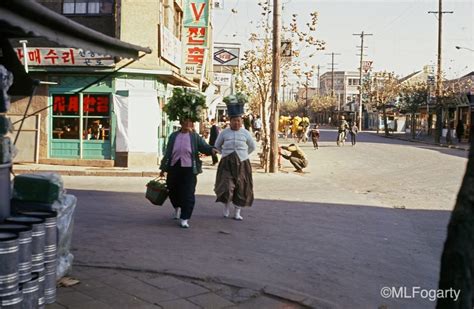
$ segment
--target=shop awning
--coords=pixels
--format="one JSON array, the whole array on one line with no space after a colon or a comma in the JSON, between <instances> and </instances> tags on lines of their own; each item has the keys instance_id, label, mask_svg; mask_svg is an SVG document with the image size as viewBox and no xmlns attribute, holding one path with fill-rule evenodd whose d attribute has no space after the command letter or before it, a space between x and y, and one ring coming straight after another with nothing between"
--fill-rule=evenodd
<instances>
[{"instance_id":1,"label":"shop awning","mask_svg":"<svg viewBox=\"0 0 474 309\"><path fill-rule=\"evenodd\" d=\"M13 38L42 37L66 47L75 47L93 51L100 54L110 55L125 58L139 59L139 52L151 53L151 49L127 43L98 32L71 20L64 16L56 13L52 11L33 0L2 0L0 3L0 35L4 37Z\"/></svg>"},{"instance_id":2,"label":"shop awning","mask_svg":"<svg viewBox=\"0 0 474 309\"><path fill-rule=\"evenodd\" d=\"M159 78L173 85L177 86L181 86L193 88L198 88L198 84L187 78L181 75L170 70L167 70L159 72Z\"/></svg>"}]
</instances>

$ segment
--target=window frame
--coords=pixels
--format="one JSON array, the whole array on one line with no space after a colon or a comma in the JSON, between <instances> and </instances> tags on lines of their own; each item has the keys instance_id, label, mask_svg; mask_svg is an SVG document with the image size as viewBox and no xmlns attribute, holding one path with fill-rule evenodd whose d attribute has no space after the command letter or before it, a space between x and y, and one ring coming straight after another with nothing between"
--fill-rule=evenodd
<instances>
[{"instance_id":1,"label":"window frame","mask_svg":"<svg viewBox=\"0 0 474 309\"><path fill-rule=\"evenodd\" d=\"M62 0L62 4L61 9L62 15L69 16L109 16L114 14L115 2L115 0L70 0L68 1ZM100 5L99 8L99 12L97 13L89 13L89 4L91 4L92 3L97 3L101 4L105 3L109 3L111 4L111 8L110 12L100 12ZM76 13L78 3L85 3L85 13ZM71 13L65 13L65 4L72 4L73 6L73 12Z\"/></svg>"}]
</instances>

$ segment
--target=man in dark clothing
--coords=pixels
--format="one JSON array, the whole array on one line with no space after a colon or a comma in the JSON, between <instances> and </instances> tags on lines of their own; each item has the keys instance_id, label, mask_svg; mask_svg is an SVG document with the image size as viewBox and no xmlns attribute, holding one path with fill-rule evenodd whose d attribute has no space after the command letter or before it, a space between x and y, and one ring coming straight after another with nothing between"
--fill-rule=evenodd
<instances>
[{"instance_id":1,"label":"man in dark clothing","mask_svg":"<svg viewBox=\"0 0 474 309\"><path fill-rule=\"evenodd\" d=\"M356 144L356 137L358 133L358 128L355 122L353 123L352 123L351 127L349 132L350 132L352 146L355 146Z\"/></svg>"},{"instance_id":2,"label":"man in dark clothing","mask_svg":"<svg viewBox=\"0 0 474 309\"><path fill-rule=\"evenodd\" d=\"M461 140L464 134L464 125L462 120L459 120L457 125L456 128L456 135L458 139L458 142L461 142Z\"/></svg>"},{"instance_id":3,"label":"man in dark clothing","mask_svg":"<svg viewBox=\"0 0 474 309\"><path fill-rule=\"evenodd\" d=\"M209 145L214 146L220 131L220 128L216 125L215 120L216 119L211 119L211 125L209 141ZM217 154L212 154L212 164L214 165L218 163L218 159Z\"/></svg>"}]
</instances>

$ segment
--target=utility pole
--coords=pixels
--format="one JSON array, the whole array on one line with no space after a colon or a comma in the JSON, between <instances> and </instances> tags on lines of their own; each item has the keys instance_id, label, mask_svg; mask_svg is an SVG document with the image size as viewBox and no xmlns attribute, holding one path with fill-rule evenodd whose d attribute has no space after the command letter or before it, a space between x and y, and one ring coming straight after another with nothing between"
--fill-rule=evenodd
<instances>
[{"instance_id":1,"label":"utility pole","mask_svg":"<svg viewBox=\"0 0 474 309\"><path fill-rule=\"evenodd\" d=\"M320 95L320 65L318 65L317 68L317 94Z\"/></svg>"},{"instance_id":2,"label":"utility pole","mask_svg":"<svg viewBox=\"0 0 474 309\"><path fill-rule=\"evenodd\" d=\"M338 64L334 62L334 56L336 55L340 55L342 54L332 52L325 55L331 55L331 59L332 59L330 64L331 66L331 97L333 97L334 99L335 93L335 77L334 66ZM341 102L338 102L338 113L340 113L341 107Z\"/></svg>"},{"instance_id":3,"label":"utility pole","mask_svg":"<svg viewBox=\"0 0 474 309\"><path fill-rule=\"evenodd\" d=\"M443 14L452 14L454 11L442 11L442 0L439 0L438 11L429 11L428 14L438 14L438 42L437 65L436 90L436 104L438 105L440 99L442 95L442 20ZM439 142L442 125L442 112L438 110L437 114L436 125L437 129L435 135L435 142Z\"/></svg>"},{"instance_id":4,"label":"utility pole","mask_svg":"<svg viewBox=\"0 0 474 309\"><path fill-rule=\"evenodd\" d=\"M280 51L281 39L280 35L281 27L281 9L282 11L280 0L273 0L273 47L272 51L273 55L272 72L272 98L271 107L270 130L270 156L269 173L276 173L278 170L278 154L279 150L278 143L278 123L279 117L278 94L280 84L279 80L280 76Z\"/></svg>"},{"instance_id":5,"label":"utility pole","mask_svg":"<svg viewBox=\"0 0 474 309\"><path fill-rule=\"evenodd\" d=\"M359 79L359 121L358 123L359 131L362 131L362 105L363 87L362 72L363 60L364 52L363 54L364 48L364 36L371 36L374 34L368 34L363 31L359 34L354 34L352 35L359 36L360 36L361 40L360 53L360 58Z\"/></svg>"}]
</instances>

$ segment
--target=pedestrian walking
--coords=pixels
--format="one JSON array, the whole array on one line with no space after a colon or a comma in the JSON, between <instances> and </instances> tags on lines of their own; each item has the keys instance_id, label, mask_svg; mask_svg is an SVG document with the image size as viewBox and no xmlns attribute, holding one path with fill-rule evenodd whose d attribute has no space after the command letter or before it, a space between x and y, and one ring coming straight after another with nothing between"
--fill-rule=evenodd
<instances>
[{"instance_id":1,"label":"pedestrian walking","mask_svg":"<svg viewBox=\"0 0 474 309\"><path fill-rule=\"evenodd\" d=\"M215 119L211 119L211 124L209 141L209 145L214 146L220 131L220 127L216 124ZM218 163L218 159L217 154L213 154L212 157L212 165L214 165Z\"/></svg>"},{"instance_id":2,"label":"pedestrian walking","mask_svg":"<svg viewBox=\"0 0 474 309\"><path fill-rule=\"evenodd\" d=\"M224 101L227 105L230 121L230 127L222 131L218 137L215 146L221 153L222 157L218 167L215 184L216 202L220 202L224 204L223 213L224 217L229 217L232 203L235 209L234 219L239 220L243 220L241 212L242 207L251 207L254 199L253 188L252 170L249 158L249 154L256 150L256 145L251 135L242 125L243 108L247 98L239 93L226 97Z\"/></svg>"},{"instance_id":3,"label":"pedestrian walking","mask_svg":"<svg viewBox=\"0 0 474 309\"><path fill-rule=\"evenodd\" d=\"M356 144L356 137L358 133L358 128L356 124L354 122L351 126L349 133L350 133L351 138L351 142L352 146L355 146Z\"/></svg>"},{"instance_id":4,"label":"pedestrian walking","mask_svg":"<svg viewBox=\"0 0 474 309\"><path fill-rule=\"evenodd\" d=\"M303 173L303 168L306 168L308 165L308 161L305 154L304 153L298 146L294 144L290 144L289 146L281 146L281 149L291 152L290 153L289 155L283 154L280 151L280 155L284 158L290 161L290 162L295 168L297 173Z\"/></svg>"},{"instance_id":5,"label":"pedestrian walking","mask_svg":"<svg viewBox=\"0 0 474 309\"><path fill-rule=\"evenodd\" d=\"M459 143L460 143L464 134L464 125L462 120L459 120L457 125L456 128L456 135Z\"/></svg>"},{"instance_id":6,"label":"pedestrian walking","mask_svg":"<svg viewBox=\"0 0 474 309\"><path fill-rule=\"evenodd\" d=\"M181 219L180 224L182 228L189 228L188 222L191 217L195 204L195 190L197 182L197 174L202 173L202 163L199 157L199 153L210 155L217 153L217 150L205 142L205 140L197 133L193 131L194 127L194 122L199 120L204 109L205 105L205 99L201 94L192 91L175 88L173 91L173 96L165 107L167 111L170 120L180 120L181 130L172 133L169 137L165 153L160 165L160 176L164 177L166 173L166 182L169 192L169 198L175 210L175 219Z\"/></svg>"},{"instance_id":7,"label":"pedestrian walking","mask_svg":"<svg viewBox=\"0 0 474 309\"><path fill-rule=\"evenodd\" d=\"M313 143L314 149L319 149L318 140L319 142L320 134L319 125L316 124L310 131L309 134L311 139Z\"/></svg>"}]
</instances>

